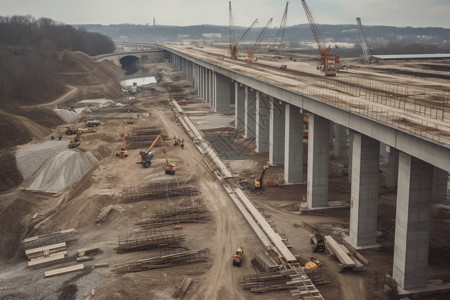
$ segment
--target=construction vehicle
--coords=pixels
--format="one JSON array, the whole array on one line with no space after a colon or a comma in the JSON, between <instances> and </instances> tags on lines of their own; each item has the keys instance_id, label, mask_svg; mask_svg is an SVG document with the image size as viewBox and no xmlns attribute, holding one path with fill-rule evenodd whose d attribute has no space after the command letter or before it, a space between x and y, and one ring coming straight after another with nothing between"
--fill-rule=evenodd
<instances>
[{"instance_id":1,"label":"construction vehicle","mask_svg":"<svg viewBox=\"0 0 450 300\"><path fill-rule=\"evenodd\" d=\"M64 128L64 131L66 135L70 135L77 134L79 132L79 128L77 126L79 122L79 120L71 126Z\"/></svg>"},{"instance_id":2,"label":"construction vehicle","mask_svg":"<svg viewBox=\"0 0 450 300\"><path fill-rule=\"evenodd\" d=\"M257 189L261 189L263 184L263 177L265 173L268 168L268 167L269 166L265 165L261 174L260 178L256 178L254 182L254 188Z\"/></svg>"},{"instance_id":3,"label":"construction vehicle","mask_svg":"<svg viewBox=\"0 0 450 300\"><path fill-rule=\"evenodd\" d=\"M252 29L257 23L259 19L255 19L255 20L246 30L239 40L236 40L236 36L234 30L234 25L232 13L231 1L229 1L229 30L230 46L229 44L230 55L232 59L237 59L238 53L238 48L241 42L245 39Z\"/></svg>"},{"instance_id":4,"label":"construction vehicle","mask_svg":"<svg viewBox=\"0 0 450 300\"><path fill-rule=\"evenodd\" d=\"M236 251L236 252L233 256L233 266L240 266L244 257L244 249L243 247L239 247Z\"/></svg>"},{"instance_id":5,"label":"construction vehicle","mask_svg":"<svg viewBox=\"0 0 450 300\"><path fill-rule=\"evenodd\" d=\"M276 51L279 53L281 53L281 49L286 45L282 44L284 43L286 24L287 24L287 17L288 11L289 1L286 1L286 4L284 12L277 35L276 43L274 44L274 48L278 50Z\"/></svg>"},{"instance_id":6,"label":"construction vehicle","mask_svg":"<svg viewBox=\"0 0 450 300\"><path fill-rule=\"evenodd\" d=\"M268 28L271 24L272 23L272 19L271 17L263 29L258 36L255 42L252 44L247 53L247 62L245 63L249 64L253 62L253 60L256 50L260 43Z\"/></svg>"},{"instance_id":7,"label":"construction vehicle","mask_svg":"<svg viewBox=\"0 0 450 300\"><path fill-rule=\"evenodd\" d=\"M147 168L151 166L151 162L153 158L154 155L153 148L159 140L161 144L164 154L166 162L165 173L169 175L174 175L176 171L176 166L172 163L169 162L165 147L164 142L161 135L157 135L159 136L157 137L146 151L140 151L140 153L142 161L137 163L138 164L142 164L144 168Z\"/></svg>"},{"instance_id":8,"label":"construction vehicle","mask_svg":"<svg viewBox=\"0 0 450 300\"><path fill-rule=\"evenodd\" d=\"M320 53L321 57L321 70L324 72L325 76L336 76L336 72L339 68L339 55L330 55L331 46L326 47L323 39L319 29L306 3L306 0L301 0L303 6L311 28L314 37ZM330 58L334 58L334 65L332 68L329 62Z\"/></svg>"},{"instance_id":9,"label":"construction vehicle","mask_svg":"<svg viewBox=\"0 0 450 300\"><path fill-rule=\"evenodd\" d=\"M79 146L80 146L81 142L81 139L80 134L77 134L74 139L74 140L69 143L69 148L75 148Z\"/></svg>"},{"instance_id":10,"label":"construction vehicle","mask_svg":"<svg viewBox=\"0 0 450 300\"><path fill-rule=\"evenodd\" d=\"M363 29L362 25L361 20L358 16L356 19L360 36L360 41L363 54L362 59L362 63L367 64L371 64L372 62L372 58L373 52L371 48L369 49Z\"/></svg>"},{"instance_id":11,"label":"construction vehicle","mask_svg":"<svg viewBox=\"0 0 450 300\"><path fill-rule=\"evenodd\" d=\"M305 264L304 269L309 270L319 268L323 263L318 259L314 257L311 257L309 261Z\"/></svg>"},{"instance_id":12,"label":"construction vehicle","mask_svg":"<svg viewBox=\"0 0 450 300\"><path fill-rule=\"evenodd\" d=\"M324 252L325 250L325 242L324 237L321 233L316 230L314 230L310 235L310 240L312 251L313 253L318 252Z\"/></svg>"},{"instance_id":13,"label":"construction vehicle","mask_svg":"<svg viewBox=\"0 0 450 300\"><path fill-rule=\"evenodd\" d=\"M123 131L123 143L121 149L115 151L115 155L119 157L124 158L128 157L128 153L126 148L126 144L125 137L126 137L125 130L125 125L127 122L125 119L122 123Z\"/></svg>"}]
</instances>

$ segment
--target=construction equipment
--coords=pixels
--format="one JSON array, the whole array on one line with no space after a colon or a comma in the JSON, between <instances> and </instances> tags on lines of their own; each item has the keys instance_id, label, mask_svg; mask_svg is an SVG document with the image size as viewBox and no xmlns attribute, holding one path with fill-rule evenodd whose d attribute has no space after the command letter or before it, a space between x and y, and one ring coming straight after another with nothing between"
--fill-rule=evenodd
<instances>
[{"instance_id":1,"label":"construction equipment","mask_svg":"<svg viewBox=\"0 0 450 300\"><path fill-rule=\"evenodd\" d=\"M308 270L315 269L319 268L322 264L322 262L318 259L314 257L311 257L309 261L305 264L304 269Z\"/></svg>"},{"instance_id":2,"label":"construction equipment","mask_svg":"<svg viewBox=\"0 0 450 300\"><path fill-rule=\"evenodd\" d=\"M240 266L244 256L244 249L243 247L239 247L236 251L236 252L233 256L233 266Z\"/></svg>"},{"instance_id":3,"label":"construction equipment","mask_svg":"<svg viewBox=\"0 0 450 300\"><path fill-rule=\"evenodd\" d=\"M362 25L361 20L358 16L356 19L360 36L361 47L362 49L363 54L362 58L362 62L366 64L371 64L372 58L372 49L369 50L366 39L363 29Z\"/></svg>"},{"instance_id":4,"label":"construction equipment","mask_svg":"<svg viewBox=\"0 0 450 300\"><path fill-rule=\"evenodd\" d=\"M125 125L127 122L127 120L123 120L122 124L123 130L123 142L122 146L120 150L116 150L115 153L116 156L120 156L122 158L126 158L128 155L127 148L126 150L126 145L125 136L126 138L125 129Z\"/></svg>"},{"instance_id":5,"label":"construction equipment","mask_svg":"<svg viewBox=\"0 0 450 300\"><path fill-rule=\"evenodd\" d=\"M277 50L278 48L278 52L281 53L281 48L285 47L284 46L283 44L285 35L285 31L287 22L287 18L289 1L286 1L286 5L285 9L279 29L277 33L277 37L276 44L274 45Z\"/></svg>"},{"instance_id":6,"label":"construction equipment","mask_svg":"<svg viewBox=\"0 0 450 300\"><path fill-rule=\"evenodd\" d=\"M176 170L176 166L172 163L169 162L165 147L164 142L161 135L158 135L156 138L147 150L148 151L141 151L140 153L142 161L137 163L138 164L142 164L144 168L147 168L151 166L151 162L153 158L154 152L153 153L153 148L159 140L161 144L164 154L166 162L165 173L170 175L174 175Z\"/></svg>"},{"instance_id":7,"label":"construction equipment","mask_svg":"<svg viewBox=\"0 0 450 300\"><path fill-rule=\"evenodd\" d=\"M66 135L69 135L76 134L80 131L79 130L77 126L79 122L79 120L71 126L64 128L64 131Z\"/></svg>"},{"instance_id":8,"label":"construction equipment","mask_svg":"<svg viewBox=\"0 0 450 300\"><path fill-rule=\"evenodd\" d=\"M229 33L230 43L229 47L230 49L230 55L232 59L237 59L238 53L238 48L241 42L245 39L252 29L257 23L259 19L255 19L253 23L248 27L244 33L237 42L236 37L234 29L234 25L232 13L231 1L229 1Z\"/></svg>"},{"instance_id":9,"label":"construction equipment","mask_svg":"<svg viewBox=\"0 0 450 300\"><path fill-rule=\"evenodd\" d=\"M69 143L69 148L74 148L78 147L81 143L81 138L79 132L74 139L74 140Z\"/></svg>"},{"instance_id":10,"label":"construction equipment","mask_svg":"<svg viewBox=\"0 0 450 300\"><path fill-rule=\"evenodd\" d=\"M313 253L318 252L323 252L325 249L325 242L324 237L321 233L316 230L314 230L310 235L310 240L312 251Z\"/></svg>"},{"instance_id":11,"label":"construction equipment","mask_svg":"<svg viewBox=\"0 0 450 300\"><path fill-rule=\"evenodd\" d=\"M335 70L336 72L339 68L339 55L330 55L331 46L326 47L323 39L319 29L307 5L305 0L301 0L303 6L311 28L314 37L320 52L321 58L321 68L325 75L326 76L336 76ZM334 58L334 64L333 69L329 64L330 58Z\"/></svg>"},{"instance_id":12,"label":"construction equipment","mask_svg":"<svg viewBox=\"0 0 450 300\"><path fill-rule=\"evenodd\" d=\"M268 28L271 24L273 19L271 17L263 29L258 36L256 40L251 46L247 53L247 62L245 63L249 64L253 62L253 58L257 48L261 41Z\"/></svg>"},{"instance_id":13,"label":"construction equipment","mask_svg":"<svg viewBox=\"0 0 450 300\"><path fill-rule=\"evenodd\" d=\"M260 179L256 178L254 182L254 188L257 189L261 189L263 184L263 177L265 173L268 168L268 167L269 166L265 165L261 174Z\"/></svg>"}]
</instances>

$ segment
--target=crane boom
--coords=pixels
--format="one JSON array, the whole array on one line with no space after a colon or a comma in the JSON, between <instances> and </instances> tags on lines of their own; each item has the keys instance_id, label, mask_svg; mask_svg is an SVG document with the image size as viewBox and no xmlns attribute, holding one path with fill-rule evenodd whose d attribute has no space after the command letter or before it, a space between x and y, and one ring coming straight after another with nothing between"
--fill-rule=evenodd
<instances>
[{"instance_id":1,"label":"crane boom","mask_svg":"<svg viewBox=\"0 0 450 300\"><path fill-rule=\"evenodd\" d=\"M285 9L280 25L279 29L277 33L277 48L279 48L281 47L283 42L284 42L285 32L287 22L287 18L289 1L286 1L286 5Z\"/></svg>"},{"instance_id":2,"label":"crane boom","mask_svg":"<svg viewBox=\"0 0 450 300\"><path fill-rule=\"evenodd\" d=\"M361 20L358 16L356 19L359 31L360 37L361 46L363 53L363 62L369 64L370 64L370 55L369 48L367 44L366 38L364 33L362 25Z\"/></svg>"},{"instance_id":3,"label":"crane boom","mask_svg":"<svg viewBox=\"0 0 450 300\"><path fill-rule=\"evenodd\" d=\"M233 56L233 51L236 47L235 48L236 43L236 39L234 29L234 24L233 20L232 11L231 1L229 1L229 29L230 47L230 51L232 58Z\"/></svg>"},{"instance_id":4,"label":"crane boom","mask_svg":"<svg viewBox=\"0 0 450 300\"><path fill-rule=\"evenodd\" d=\"M273 18L270 18L269 20L263 29L258 36L255 42L253 43L248 51L248 56L247 63L251 63L253 61L253 57L255 53L257 47L261 41L267 30L270 25L271 25Z\"/></svg>"}]
</instances>

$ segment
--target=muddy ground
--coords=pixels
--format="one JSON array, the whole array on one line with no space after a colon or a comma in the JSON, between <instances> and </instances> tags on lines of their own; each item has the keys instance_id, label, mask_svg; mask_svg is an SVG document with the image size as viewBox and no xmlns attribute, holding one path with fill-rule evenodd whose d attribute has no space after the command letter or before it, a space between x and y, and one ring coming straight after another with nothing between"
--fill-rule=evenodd
<instances>
[{"instance_id":1,"label":"muddy ground","mask_svg":"<svg viewBox=\"0 0 450 300\"><path fill-rule=\"evenodd\" d=\"M193 282L184 299L293 299L288 291L282 291L254 294L240 287L242 275L257 272L250 260L261 244L225 192L220 183L203 162L202 157L175 118L167 99L187 100L184 111L195 111L197 116L214 117L210 107L200 101L188 82L183 80L181 74L166 64L156 64L153 69L166 71L167 75L162 83L152 86L154 90L142 90L133 102L123 101L124 107L110 107L87 114L85 118L99 118L102 122L96 133L84 134L82 143L75 151L92 152L99 161L98 165L86 173L68 188L57 193L23 190L28 186L26 181L0 195L1 262L0 281L0 299L173 299L173 293L184 277L192 278ZM227 143L213 143L223 135L241 156L225 161L236 176L235 180L244 188L247 194L260 208L279 233L285 236L294 254L303 263L312 256L309 238L311 228L306 223L338 239L348 232L349 208L329 210L315 213L300 214L299 207L304 203L302 195L306 195L306 184L291 185L277 184L282 181L283 169L279 166L269 167L265 179L274 184L254 193L252 186L254 178L259 177L269 155L254 153L253 140L245 140L241 133L227 126L214 129L205 129L205 135L224 157L229 150ZM118 264L168 253L168 248L119 254L114 250L120 239L148 234L134 223L164 208L190 205L198 202L205 203L213 217L208 222L183 224L181 232L187 237L181 246L190 250L208 248L208 259L204 262L133 273L119 274L112 269ZM396 190L385 188L386 167L383 162L380 166L379 239L380 248L361 252L370 262L363 272L346 271L339 273L336 259L327 253L314 253L323 263L322 270L328 284L317 286L325 299L389 299L392 294L384 292L385 274L392 274ZM165 159L158 147L152 165L148 170L135 162L140 162L139 149L128 150L128 158L121 159L113 154L122 144L123 119L129 120L124 131L131 132L133 127L154 126L162 128L167 134L167 156L177 167L176 178L191 178L191 183L202 190L199 196L166 197L149 201L123 202L130 187L143 186L156 178L163 179L170 175L164 174ZM68 243L68 257L64 263L37 269L26 268L27 261L20 250L20 241L27 237L63 230L72 228L77 231L77 240ZM449 205L445 203L434 203L430 248L430 262L428 278L450 282L449 235ZM347 173L348 159L334 156L331 148L329 199L348 204L350 196L350 186ZM77 250L85 247L97 247L101 250L94 255L94 260L85 262L83 271L44 279L44 271L74 264ZM232 255L238 246L246 248L246 257L241 267L232 267ZM41 134L41 141L48 140L49 134L60 135L63 129L63 125ZM104 207L114 207L103 222L97 223L97 217ZM185 139L185 149L173 146L173 136ZM68 99L66 107L73 105L77 99ZM448 299L442 295L431 299ZM96 269L95 264L108 264Z\"/></svg>"}]
</instances>

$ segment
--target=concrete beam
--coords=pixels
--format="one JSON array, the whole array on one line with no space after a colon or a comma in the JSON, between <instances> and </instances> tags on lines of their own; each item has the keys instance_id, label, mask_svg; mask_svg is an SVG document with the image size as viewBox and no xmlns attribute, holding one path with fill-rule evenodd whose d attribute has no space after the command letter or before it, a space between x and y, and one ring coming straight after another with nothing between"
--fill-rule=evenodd
<instances>
[{"instance_id":1,"label":"concrete beam","mask_svg":"<svg viewBox=\"0 0 450 300\"><path fill-rule=\"evenodd\" d=\"M308 142L308 154L307 177L307 200L308 208L326 207L328 202L329 165L329 149L330 121L315 114L310 114L309 117Z\"/></svg>"},{"instance_id":2,"label":"concrete beam","mask_svg":"<svg viewBox=\"0 0 450 300\"><path fill-rule=\"evenodd\" d=\"M218 112L228 111L230 108L230 89L231 83L230 79L224 76L217 73L214 73L214 77L213 78L215 86L214 97L213 96L215 107L214 105L214 109L217 113Z\"/></svg>"},{"instance_id":3,"label":"concrete beam","mask_svg":"<svg viewBox=\"0 0 450 300\"><path fill-rule=\"evenodd\" d=\"M393 272L393 277L396 281L401 289L405 290L425 287L427 278L428 255L430 231L431 220L432 186L433 168L432 166L405 153L399 152L399 166L396 215Z\"/></svg>"},{"instance_id":4,"label":"concrete beam","mask_svg":"<svg viewBox=\"0 0 450 300\"><path fill-rule=\"evenodd\" d=\"M256 152L258 153L269 152L269 143L270 119L269 121L270 115L270 105L268 97L263 95L259 91L256 94Z\"/></svg>"},{"instance_id":5,"label":"concrete beam","mask_svg":"<svg viewBox=\"0 0 450 300\"><path fill-rule=\"evenodd\" d=\"M377 211L379 183L379 142L369 137L359 134L354 134L353 140L352 163L351 198L350 213L350 225L349 240L352 245L356 247L376 246L377 228Z\"/></svg>"},{"instance_id":6,"label":"concrete beam","mask_svg":"<svg viewBox=\"0 0 450 300\"><path fill-rule=\"evenodd\" d=\"M286 103L285 106L285 144L284 179L286 183L298 183L303 181L303 130L304 120L299 108Z\"/></svg>"},{"instance_id":7,"label":"concrete beam","mask_svg":"<svg viewBox=\"0 0 450 300\"><path fill-rule=\"evenodd\" d=\"M269 102L270 104L270 116L269 121L270 125L269 140L269 165L279 165L284 163L285 127L285 108L283 103L279 99L270 98Z\"/></svg>"},{"instance_id":8,"label":"concrete beam","mask_svg":"<svg viewBox=\"0 0 450 300\"><path fill-rule=\"evenodd\" d=\"M252 90L247 87L245 87L245 125L244 129L245 129L244 137L247 138L255 137L256 135L256 92Z\"/></svg>"},{"instance_id":9,"label":"concrete beam","mask_svg":"<svg viewBox=\"0 0 450 300\"><path fill-rule=\"evenodd\" d=\"M237 82L236 81L234 85L235 87L235 127L236 129L241 130L245 128L245 88L242 86Z\"/></svg>"}]
</instances>

